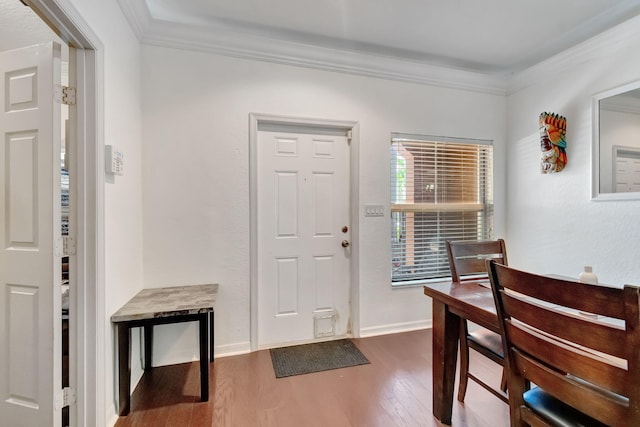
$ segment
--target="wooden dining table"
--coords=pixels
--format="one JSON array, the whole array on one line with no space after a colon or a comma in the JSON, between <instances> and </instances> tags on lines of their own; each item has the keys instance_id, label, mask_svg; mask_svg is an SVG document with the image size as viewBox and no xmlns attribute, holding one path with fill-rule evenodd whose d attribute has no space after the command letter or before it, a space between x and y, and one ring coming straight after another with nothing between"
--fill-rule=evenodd
<instances>
[{"instance_id":1,"label":"wooden dining table","mask_svg":"<svg viewBox=\"0 0 640 427\"><path fill-rule=\"evenodd\" d=\"M432 334L433 344L433 415L441 422L445 424L451 424L458 347L460 336L460 321L465 319L495 332L499 333L499 325L492 293L488 279L475 281L430 283L424 286L424 294L432 298L433 326Z\"/></svg>"}]
</instances>

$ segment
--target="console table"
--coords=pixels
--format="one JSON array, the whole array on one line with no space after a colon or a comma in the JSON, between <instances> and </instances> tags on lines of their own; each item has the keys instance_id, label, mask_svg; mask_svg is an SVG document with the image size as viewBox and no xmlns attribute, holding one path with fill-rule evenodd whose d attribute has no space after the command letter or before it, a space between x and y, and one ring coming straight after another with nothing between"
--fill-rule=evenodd
<instances>
[{"instance_id":1,"label":"console table","mask_svg":"<svg viewBox=\"0 0 640 427\"><path fill-rule=\"evenodd\" d=\"M155 325L195 321L199 322L199 338L201 401L208 401L209 393L209 366L208 359L212 362L214 358L214 307L218 288L218 284L199 285L145 289L136 295L115 313L111 317L111 321L117 326L117 339L119 394L119 415L128 415L130 408L131 356L130 352L131 342L130 328L139 327L144 328L144 370L149 371L152 367L152 351L153 329Z\"/></svg>"}]
</instances>

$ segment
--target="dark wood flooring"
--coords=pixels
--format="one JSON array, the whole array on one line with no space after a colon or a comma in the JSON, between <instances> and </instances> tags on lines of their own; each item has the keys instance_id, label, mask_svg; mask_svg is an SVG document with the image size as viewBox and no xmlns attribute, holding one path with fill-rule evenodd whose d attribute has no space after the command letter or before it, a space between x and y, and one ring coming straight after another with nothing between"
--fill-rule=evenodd
<instances>
[{"instance_id":1,"label":"dark wood flooring","mask_svg":"<svg viewBox=\"0 0 640 427\"><path fill-rule=\"evenodd\" d=\"M144 375L133 394L130 415L118 419L116 427L142 426L157 427L193 427L208 426L251 427L255 426L274 427L342 427L360 426L373 427L425 427L442 425L432 416L431 373L431 330L423 330L353 340L369 360L371 364L279 379L275 378L268 349L244 355L219 358L211 365L209 402L199 402L199 362L153 368L151 372ZM508 406L470 380L464 405L455 401L452 425L463 427L505 427L509 425ZM501 373L499 365L472 353L471 370L498 387Z\"/></svg>"}]
</instances>

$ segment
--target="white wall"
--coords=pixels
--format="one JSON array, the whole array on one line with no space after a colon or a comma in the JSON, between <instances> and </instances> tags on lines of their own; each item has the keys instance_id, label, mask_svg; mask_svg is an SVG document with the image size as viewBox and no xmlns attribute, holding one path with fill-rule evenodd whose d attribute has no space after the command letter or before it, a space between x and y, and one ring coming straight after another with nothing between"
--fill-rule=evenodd
<instances>
[{"instance_id":1,"label":"white wall","mask_svg":"<svg viewBox=\"0 0 640 427\"><path fill-rule=\"evenodd\" d=\"M640 265L637 261L640 253L640 201L591 201L591 160L592 126L591 97L595 94L640 79L640 19L634 19L598 37L596 43L588 43L588 50L584 45L572 51L576 56L572 66L566 67L567 62L540 64L537 69L546 73L549 77L508 97L507 182L507 233L510 265L542 273L556 273L576 277L585 265L592 265L601 282L615 284L640 283ZM544 110L567 116L567 145L568 165L562 173L545 175L539 173L540 154L538 131L538 116Z\"/></svg>"},{"instance_id":2,"label":"white wall","mask_svg":"<svg viewBox=\"0 0 640 427\"><path fill-rule=\"evenodd\" d=\"M359 196L361 204L389 204L389 149L391 132L396 132L490 139L495 141L496 221L497 235L504 236L505 97L230 58L203 53L148 46L143 46L143 211L145 287L215 282L220 284L216 313L216 354L249 351L250 336L249 165L249 113L357 121L360 125ZM389 218L364 218L360 212L353 221L360 221L360 240L352 243L360 247L360 322L362 334L372 334L428 325L432 306L419 287L391 290ZM196 328L172 324L157 334L154 364L167 364L197 359Z\"/></svg>"},{"instance_id":3,"label":"white wall","mask_svg":"<svg viewBox=\"0 0 640 427\"><path fill-rule=\"evenodd\" d=\"M141 177L141 103L140 70L141 59L140 46L115 1L81 0L70 1L103 44L104 62L103 82L104 86L104 143L118 146L125 154L125 174L114 179L106 178L105 191L105 320L97 327L105 329L106 371L104 375L105 383L101 385L105 391L107 407L103 409L104 422L99 421L98 425L112 425L115 415L115 401L117 394L114 355L115 332L110 321L110 316L123 304L143 287ZM134 348L132 357L134 372L134 384L140 373L138 349Z\"/></svg>"}]
</instances>

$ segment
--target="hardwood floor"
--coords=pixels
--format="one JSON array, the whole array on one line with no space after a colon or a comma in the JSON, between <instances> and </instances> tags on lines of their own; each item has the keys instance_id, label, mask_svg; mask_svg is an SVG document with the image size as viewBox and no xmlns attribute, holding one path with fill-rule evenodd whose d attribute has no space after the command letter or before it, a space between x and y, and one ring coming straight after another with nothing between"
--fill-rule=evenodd
<instances>
[{"instance_id":1,"label":"hardwood floor","mask_svg":"<svg viewBox=\"0 0 640 427\"><path fill-rule=\"evenodd\" d=\"M143 426L156 427L165 426L193 427L208 426L250 427L254 426L303 427L397 426L416 427L442 426L431 414L431 329L353 340L371 364L279 379L275 378L268 350L237 356L218 358L212 365L210 381L210 402L199 403L199 362L154 368L149 374L145 374L133 394L130 415L118 419L116 427ZM464 427L505 427L509 425L508 406L470 381L464 405L455 401L452 425ZM471 351L471 369L498 387L501 371L498 365L477 355Z\"/></svg>"}]
</instances>

